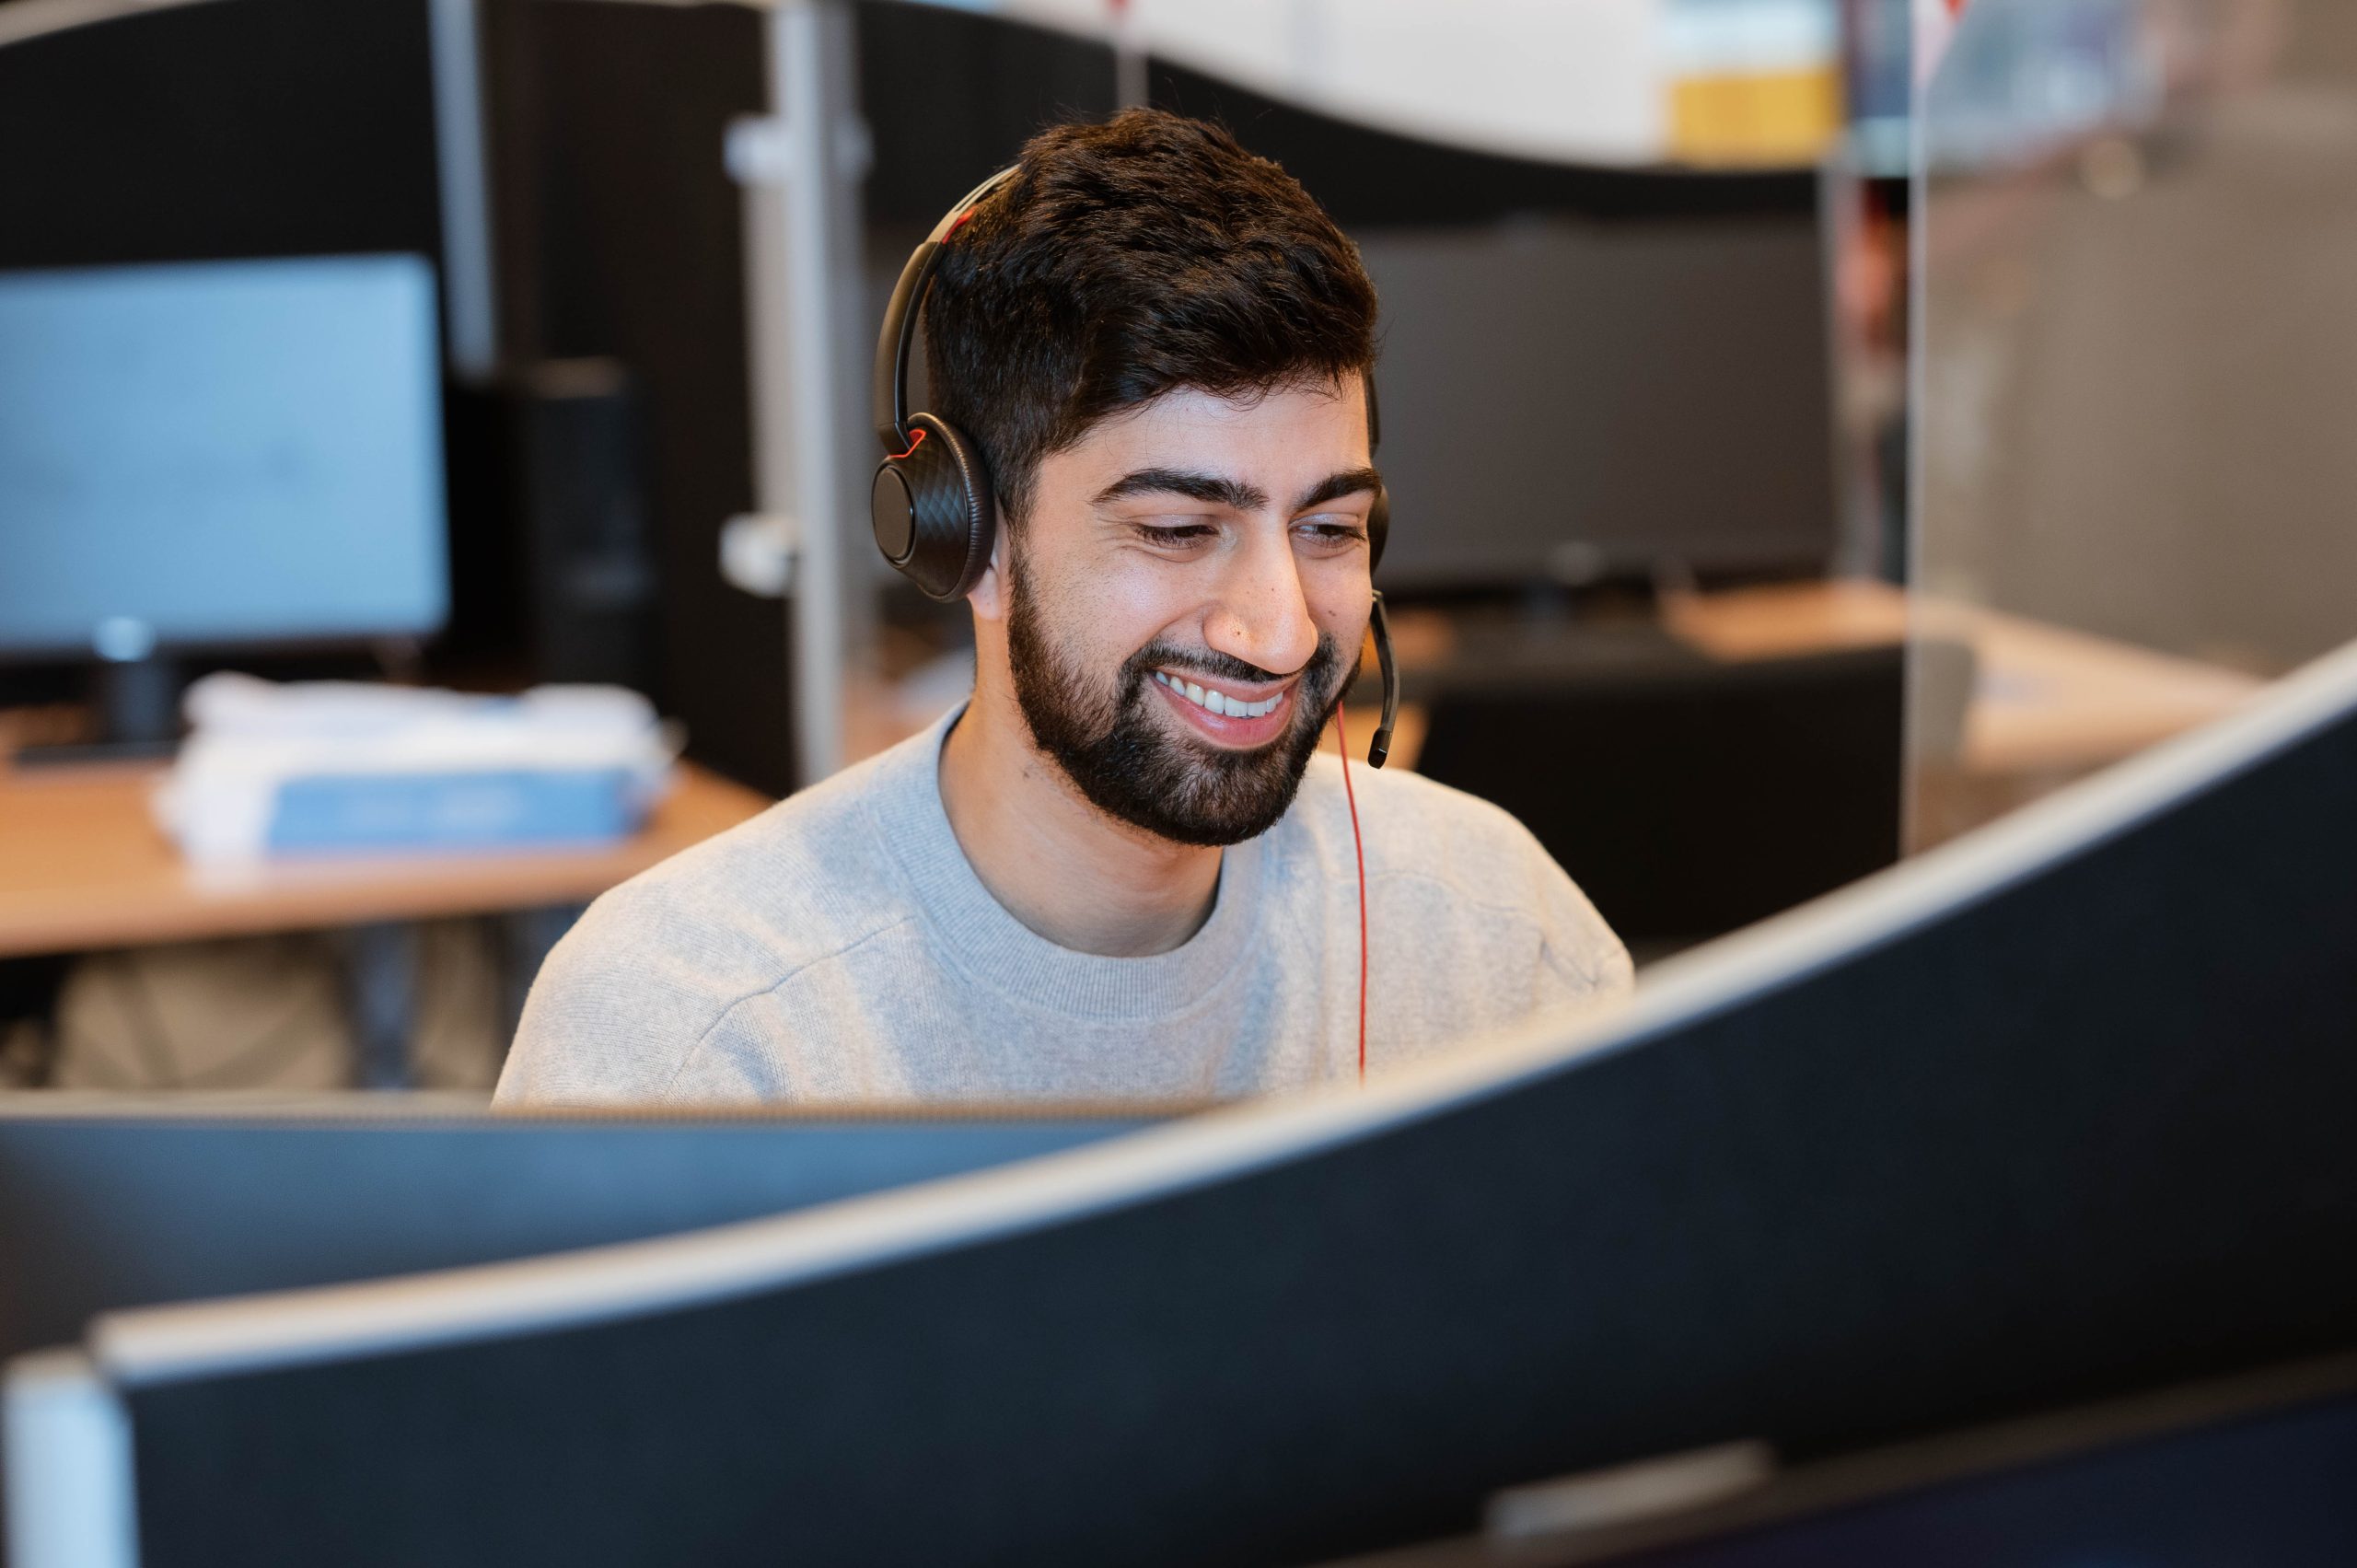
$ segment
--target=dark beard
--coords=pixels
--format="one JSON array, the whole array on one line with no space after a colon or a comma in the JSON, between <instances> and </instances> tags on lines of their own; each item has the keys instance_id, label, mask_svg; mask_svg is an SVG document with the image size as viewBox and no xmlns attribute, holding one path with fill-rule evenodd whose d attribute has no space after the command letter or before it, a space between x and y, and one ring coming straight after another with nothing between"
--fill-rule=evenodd
<instances>
[{"instance_id":1,"label":"dark beard","mask_svg":"<svg viewBox=\"0 0 2357 1568\"><path fill-rule=\"evenodd\" d=\"M1167 668L1243 682L1269 681L1275 674L1211 650L1153 642L1126 659L1109 688L1093 680L1049 640L1017 551L1009 571L1009 656L1016 699L1037 745L1059 764L1091 803L1109 815L1168 841L1218 847L1255 838L1273 825L1291 805L1343 682L1334 679L1340 660L1334 639L1324 633L1295 690L1292 726L1275 739L1251 751L1232 751L1167 735L1149 713L1153 670Z\"/></svg>"}]
</instances>

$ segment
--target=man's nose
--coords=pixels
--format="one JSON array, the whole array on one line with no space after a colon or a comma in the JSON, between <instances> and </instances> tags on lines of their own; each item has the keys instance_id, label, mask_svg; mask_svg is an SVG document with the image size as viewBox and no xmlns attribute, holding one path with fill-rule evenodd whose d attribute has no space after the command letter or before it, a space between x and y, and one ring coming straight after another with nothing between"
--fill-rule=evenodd
<instances>
[{"instance_id":1,"label":"man's nose","mask_svg":"<svg viewBox=\"0 0 2357 1568\"><path fill-rule=\"evenodd\" d=\"M1219 598L1207 618L1204 633L1209 646L1278 675L1288 675L1306 666L1317 647L1318 633L1287 531L1273 539L1257 536L1237 552L1223 579Z\"/></svg>"}]
</instances>

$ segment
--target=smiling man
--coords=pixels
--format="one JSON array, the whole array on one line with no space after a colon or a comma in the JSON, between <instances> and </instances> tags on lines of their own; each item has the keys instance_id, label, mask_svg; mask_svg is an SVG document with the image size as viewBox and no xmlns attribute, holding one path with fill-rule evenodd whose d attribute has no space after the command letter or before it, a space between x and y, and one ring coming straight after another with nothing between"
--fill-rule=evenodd
<instances>
[{"instance_id":1,"label":"smiling man","mask_svg":"<svg viewBox=\"0 0 2357 1568\"><path fill-rule=\"evenodd\" d=\"M1373 1069L1430 1054L1479 1032L1627 989L1629 958L1590 905L1519 823L1485 803L1398 772L1354 773L1364 834L1366 952L1362 1014L1361 889L1343 768L1318 742L1355 668L1373 604L1368 520L1381 488L1369 437L1376 301L1352 244L1294 180L1212 126L1138 110L1101 125L1053 128L946 238L924 310L934 406L986 469L1000 523L972 591L978 673L971 701L932 728L602 897L542 970L498 1090L501 1102L982 1099L1175 1100L1230 1097L1357 1075L1362 1027Z\"/></svg>"}]
</instances>

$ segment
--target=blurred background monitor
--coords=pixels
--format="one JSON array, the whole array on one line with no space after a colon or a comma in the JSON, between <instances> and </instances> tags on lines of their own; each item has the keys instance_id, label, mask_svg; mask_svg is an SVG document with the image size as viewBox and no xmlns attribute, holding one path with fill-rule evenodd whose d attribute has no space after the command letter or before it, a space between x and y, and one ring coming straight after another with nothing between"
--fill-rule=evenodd
<instances>
[{"instance_id":1,"label":"blurred background monitor","mask_svg":"<svg viewBox=\"0 0 2357 1568\"><path fill-rule=\"evenodd\" d=\"M1355 231L1382 304L1380 462L1398 521L1382 566L1387 590L1448 589L1677 575L1821 573L1838 545L1826 261L1814 203L1786 213L1706 220L1528 215L1477 228Z\"/></svg>"},{"instance_id":2,"label":"blurred background monitor","mask_svg":"<svg viewBox=\"0 0 2357 1568\"><path fill-rule=\"evenodd\" d=\"M1583 163L1442 141L1321 112L1165 60L1154 62L1155 105L1219 121L1300 180L1358 244L1379 298L1380 453L1394 517L1380 586L1403 596L1631 581L1820 575L1840 550L1828 184L1812 168L1752 167L1708 169Z\"/></svg>"},{"instance_id":3,"label":"blurred background monitor","mask_svg":"<svg viewBox=\"0 0 2357 1568\"><path fill-rule=\"evenodd\" d=\"M434 272L422 257L389 255L92 268L0 274L0 651L142 657L147 651L423 635L441 626L448 602Z\"/></svg>"}]
</instances>

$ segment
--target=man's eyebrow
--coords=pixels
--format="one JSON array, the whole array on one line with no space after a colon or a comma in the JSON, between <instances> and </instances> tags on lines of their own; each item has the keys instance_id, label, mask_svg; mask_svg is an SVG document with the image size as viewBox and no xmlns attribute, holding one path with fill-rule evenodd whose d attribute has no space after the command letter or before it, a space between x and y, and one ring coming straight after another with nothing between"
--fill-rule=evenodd
<instances>
[{"instance_id":1,"label":"man's eyebrow","mask_svg":"<svg viewBox=\"0 0 2357 1568\"><path fill-rule=\"evenodd\" d=\"M1097 505L1132 495L1173 494L1240 511L1256 510L1267 505L1267 494L1240 481L1200 471L1166 468L1150 468L1131 471L1102 489L1093 499Z\"/></svg>"},{"instance_id":2,"label":"man's eyebrow","mask_svg":"<svg viewBox=\"0 0 2357 1568\"><path fill-rule=\"evenodd\" d=\"M1298 512L1344 496L1378 490L1382 483L1380 473L1370 466L1332 474L1306 492L1296 504L1295 510Z\"/></svg>"}]
</instances>

